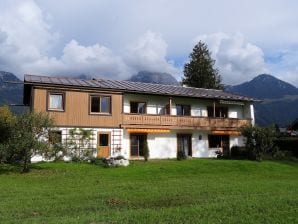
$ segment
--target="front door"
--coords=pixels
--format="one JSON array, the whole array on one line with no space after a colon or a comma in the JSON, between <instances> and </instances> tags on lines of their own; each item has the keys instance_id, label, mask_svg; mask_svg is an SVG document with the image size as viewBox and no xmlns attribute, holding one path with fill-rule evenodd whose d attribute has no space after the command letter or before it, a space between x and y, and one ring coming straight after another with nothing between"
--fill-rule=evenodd
<instances>
[{"instance_id":1,"label":"front door","mask_svg":"<svg viewBox=\"0 0 298 224\"><path fill-rule=\"evenodd\" d=\"M190 134L177 134L177 153L184 153L185 156L192 156L192 150L191 139L192 135Z\"/></svg>"},{"instance_id":2,"label":"front door","mask_svg":"<svg viewBox=\"0 0 298 224\"><path fill-rule=\"evenodd\" d=\"M110 133L108 132L99 132L98 135L98 139L97 156L99 158L106 158L110 156Z\"/></svg>"}]
</instances>

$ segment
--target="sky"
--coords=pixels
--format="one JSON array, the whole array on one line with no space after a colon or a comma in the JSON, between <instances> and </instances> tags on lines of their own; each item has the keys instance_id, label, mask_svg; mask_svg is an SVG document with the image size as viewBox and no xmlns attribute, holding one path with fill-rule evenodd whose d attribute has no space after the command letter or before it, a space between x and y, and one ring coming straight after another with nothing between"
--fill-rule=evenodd
<instances>
[{"instance_id":1,"label":"sky","mask_svg":"<svg viewBox=\"0 0 298 224\"><path fill-rule=\"evenodd\" d=\"M82 74L105 78L123 80L140 71L165 72L171 74L180 81L183 74L183 65L189 61L189 55L198 41L203 41L207 44L212 56L225 84L234 85L250 80L259 74L265 73L273 75L298 87L298 1L292 0L210 0L206 1L198 0L85 0L0 0L0 70L12 72L22 79L24 74L76 76Z\"/></svg>"}]
</instances>

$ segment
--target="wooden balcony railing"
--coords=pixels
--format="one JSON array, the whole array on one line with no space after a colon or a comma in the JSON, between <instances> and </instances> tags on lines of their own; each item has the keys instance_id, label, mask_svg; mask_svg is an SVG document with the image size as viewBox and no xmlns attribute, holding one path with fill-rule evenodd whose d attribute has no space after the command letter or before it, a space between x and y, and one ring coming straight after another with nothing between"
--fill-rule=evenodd
<instances>
[{"instance_id":1,"label":"wooden balcony railing","mask_svg":"<svg viewBox=\"0 0 298 224\"><path fill-rule=\"evenodd\" d=\"M191 116L181 116L159 115L137 114L123 114L122 125L145 125L158 126L181 127L189 127L194 128L198 127L219 128L228 128L226 129L235 128L239 128L251 124L251 120L249 119L222 118L199 117Z\"/></svg>"}]
</instances>

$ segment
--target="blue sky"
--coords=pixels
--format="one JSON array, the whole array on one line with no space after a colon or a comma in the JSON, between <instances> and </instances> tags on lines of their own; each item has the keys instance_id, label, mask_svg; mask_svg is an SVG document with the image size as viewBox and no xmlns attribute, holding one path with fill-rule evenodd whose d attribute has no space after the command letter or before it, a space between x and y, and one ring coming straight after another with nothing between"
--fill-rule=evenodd
<instances>
[{"instance_id":1,"label":"blue sky","mask_svg":"<svg viewBox=\"0 0 298 224\"><path fill-rule=\"evenodd\" d=\"M117 79L125 79L141 70L145 70L171 73L179 80L183 74L183 64L188 60L188 56L194 46L200 39L207 43L225 84L238 84L251 79L261 73L269 73L298 87L298 14L298 2L293 0L264 0L260 1L254 0L247 1L231 0L211 0L207 1L193 0L180 1L174 0L83 0L53 0L49 1L37 0L1 0L0 5L0 70L10 71L22 78L23 74L68 75L86 74Z\"/></svg>"}]
</instances>

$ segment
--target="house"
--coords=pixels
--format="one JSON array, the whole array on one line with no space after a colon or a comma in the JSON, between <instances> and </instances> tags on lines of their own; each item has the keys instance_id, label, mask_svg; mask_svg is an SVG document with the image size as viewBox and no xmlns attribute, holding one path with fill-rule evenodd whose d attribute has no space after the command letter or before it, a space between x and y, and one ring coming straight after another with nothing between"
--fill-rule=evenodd
<instances>
[{"instance_id":1,"label":"house","mask_svg":"<svg viewBox=\"0 0 298 224\"><path fill-rule=\"evenodd\" d=\"M289 135L292 136L297 136L298 134L298 118L294 120L289 126L287 130Z\"/></svg>"},{"instance_id":2,"label":"house","mask_svg":"<svg viewBox=\"0 0 298 224\"><path fill-rule=\"evenodd\" d=\"M31 110L47 112L55 119L56 131L62 142L67 140L71 129L78 128L89 130L94 134L94 138L88 143L97 149L96 157L107 157L121 155L130 159L138 159L143 157L143 146L147 140L150 158L175 158L180 151L191 157L216 157L216 151L221 150L225 153L229 153L230 148L235 145L240 146L244 144L239 129L244 126L254 124L254 112L253 105L254 99L218 90L133 82L100 79L86 80L68 78L25 75L24 80L24 104L29 105Z\"/></svg>"}]
</instances>

